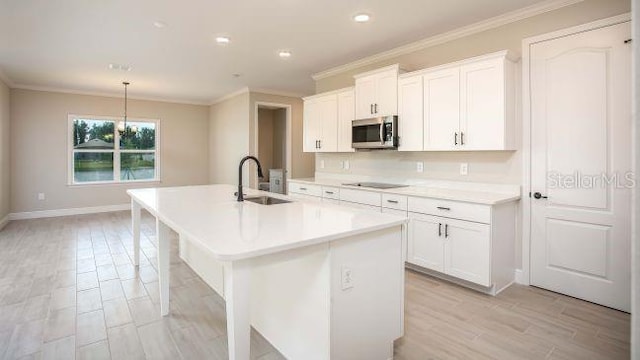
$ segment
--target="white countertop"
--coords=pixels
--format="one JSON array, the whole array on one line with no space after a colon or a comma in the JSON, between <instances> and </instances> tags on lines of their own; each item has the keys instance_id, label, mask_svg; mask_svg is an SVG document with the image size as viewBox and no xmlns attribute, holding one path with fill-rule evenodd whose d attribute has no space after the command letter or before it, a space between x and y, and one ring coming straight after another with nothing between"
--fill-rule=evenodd
<instances>
[{"instance_id":1,"label":"white countertop","mask_svg":"<svg viewBox=\"0 0 640 360\"><path fill-rule=\"evenodd\" d=\"M343 179L332 179L328 178L324 179L304 178L302 179L291 179L287 181L314 185L329 186L350 189L402 195L420 197L466 202L493 205L519 200L521 196L519 192L511 191L497 192L499 191L488 191L486 184L478 185L479 190L472 190L474 183L463 184L467 188L420 186L412 185L403 187L388 189L380 189L343 185L346 183L353 183L361 181L351 181Z\"/></svg>"},{"instance_id":2,"label":"white countertop","mask_svg":"<svg viewBox=\"0 0 640 360\"><path fill-rule=\"evenodd\" d=\"M196 241L215 258L222 261L231 261L249 258L335 240L349 236L405 224L407 219L387 214L379 214L332 205L294 200L290 203L271 205L262 205L246 201L237 203L234 193L237 187L229 185L205 185L197 186L139 189L127 190L128 194L145 209L177 232L185 235L192 241ZM289 197L245 188L246 196L263 195L287 199Z\"/></svg>"}]
</instances>

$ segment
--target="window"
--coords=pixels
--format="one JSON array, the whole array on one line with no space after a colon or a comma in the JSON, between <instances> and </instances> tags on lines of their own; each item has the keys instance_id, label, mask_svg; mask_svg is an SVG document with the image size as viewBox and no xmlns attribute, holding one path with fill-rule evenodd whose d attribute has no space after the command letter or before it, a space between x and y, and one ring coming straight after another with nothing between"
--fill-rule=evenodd
<instances>
[{"instance_id":1,"label":"window","mask_svg":"<svg viewBox=\"0 0 640 360\"><path fill-rule=\"evenodd\" d=\"M128 120L126 129L117 129L121 119L113 118L89 116L74 116L69 116L70 150L69 183L74 184L109 183L144 181L159 181L158 156L158 120L140 120L136 119Z\"/></svg>"}]
</instances>

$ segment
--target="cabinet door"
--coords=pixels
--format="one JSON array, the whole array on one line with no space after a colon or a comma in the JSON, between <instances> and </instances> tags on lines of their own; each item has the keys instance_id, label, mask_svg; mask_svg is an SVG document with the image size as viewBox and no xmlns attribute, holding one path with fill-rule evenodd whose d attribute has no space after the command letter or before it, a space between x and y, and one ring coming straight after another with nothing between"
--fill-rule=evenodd
<instances>
[{"instance_id":1,"label":"cabinet door","mask_svg":"<svg viewBox=\"0 0 640 360\"><path fill-rule=\"evenodd\" d=\"M398 115L398 73L395 69L377 74L376 79L376 99L374 102L374 114L376 117L381 116Z\"/></svg>"},{"instance_id":2,"label":"cabinet door","mask_svg":"<svg viewBox=\"0 0 640 360\"><path fill-rule=\"evenodd\" d=\"M311 100L307 100L304 102L303 117L303 152L314 152L318 151L317 142L320 138L320 133L319 124L321 113L320 104L316 99Z\"/></svg>"},{"instance_id":3,"label":"cabinet door","mask_svg":"<svg viewBox=\"0 0 640 360\"><path fill-rule=\"evenodd\" d=\"M449 275L465 280L485 286L491 286L490 245L490 225L458 220L447 219L445 231L444 262L444 272Z\"/></svg>"},{"instance_id":4,"label":"cabinet door","mask_svg":"<svg viewBox=\"0 0 640 360\"><path fill-rule=\"evenodd\" d=\"M407 262L429 269L441 272L444 272L444 234L441 232L444 226L444 218L414 213L409 213L410 220L408 234L408 249Z\"/></svg>"},{"instance_id":5,"label":"cabinet door","mask_svg":"<svg viewBox=\"0 0 640 360\"><path fill-rule=\"evenodd\" d=\"M462 148L466 150L505 150L505 76L503 59L493 59L462 66L460 69L461 103L460 109L461 115Z\"/></svg>"},{"instance_id":6,"label":"cabinet door","mask_svg":"<svg viewBox=\"0 0 640 360\"><path fill-rule=\"evenodd\" d=\"M354 90L353 89L340 93L337 95L338 103L338 139L337 152L351 152L355 151L352 146L352 122L355 118L355 107Z\"/></svg>"},{"instance_id":7,"label":"cabinet door","mask_svg":"<svg viewBox=\"0 0 640 360\"><path fill-rule=\"evenodd\" d=\"M415 76L410 78L403 78L398 81L398 124L400 137L398 151L423 151L423 123L423 81L422 76Z\"/></svg>"},{"instance_id":8,"label":"cabinet door","mask_svg":"<svg viewBox=\"0 0 640 360\"><path fill-rule=\"evenodd\" d=\"M459 68L453 68L426 74L423 79L424 83L424 150L453 150L457 148L456 141L459 145L460 109L460 77Z\"/></svg>"},{"instance_id":9,"label":"cabinet door","mask_svg":"<svg viewBox=\"0 0 640 360\"><path fill-rule=\"evenodd\" d=\"M363 119L375 117L373 110L373 104L375 103L376 95L376 76L373 75L368 76L356 79L355 84L355 93L356 115L356 119Z\"/></svg>"},{"instance_id":10,"label":"cabinet door","mask_svg":"<svg viewBox=\"0 0 640 360\"><path fill-rule=\"evenodd\" d=\"M320 117L319 121L320 135L319 152L337 152L338 128L338 112L337 95L333 94L320 98Z\"/></svg>"}]
</instances>

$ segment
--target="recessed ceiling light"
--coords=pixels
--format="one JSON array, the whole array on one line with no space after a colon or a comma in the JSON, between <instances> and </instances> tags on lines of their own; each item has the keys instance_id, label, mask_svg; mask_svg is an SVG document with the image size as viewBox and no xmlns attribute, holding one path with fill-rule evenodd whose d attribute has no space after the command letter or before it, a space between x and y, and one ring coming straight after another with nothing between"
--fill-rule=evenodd
<instances>
[{"instance_id":1,"label":"recessed ceiling light","mask_svg":"<svg viewBox=\"0 0 640 360\"><path fill-rule=\"evenodd\" d=\"M279 57L286 59L286 58L290 58L292 54L290 53L292 52L285 50L281 50L283 51L279 51L278 56L279 54Z\"/></svg>"},{"instance_id":2,"label":"recessed ceiling light","mask_svg":"<svg viewBox=\"0 0 640 360\"><path fill-rule=\"evenodd\" d=\"M165 28L167 25L168 24L162 21L156 21L152 24L157 28Z\"/></svg>"},{"instance_id":3,"label":"recessed ceiling light","mask_svg":"<svg viewBox=\"0 0 640 360\"><path fill-rule=\"evenodd\" d=\"M218 44L225 45L230 43L230 38L225 36L218 36L217 38L216 36L216 41Z\"/></svg>"},{"instance_id":4,"label":"recessed ceiling light","mask_svg":"<svg viewBox=\"0 0 640 360\"><path fill-rule=\"evenodd\" d=\"M132 67L129 65L118 64L114 63L110 63L107 67L111 70L121 71L125 71L127 72L132 70Z\"/></svg>"},{"instance_id":5,"label":"recessed ceiling light","mask_svg":"<svg viewBox=\"0 0 640 360\"><path fill-rule=\"evenodd\" d=\"M367 22L370 20L370 16L367 14L361 13L363 14L358 14L353 17L353 20L360 23Z\"/></svg>"}]
</instances>

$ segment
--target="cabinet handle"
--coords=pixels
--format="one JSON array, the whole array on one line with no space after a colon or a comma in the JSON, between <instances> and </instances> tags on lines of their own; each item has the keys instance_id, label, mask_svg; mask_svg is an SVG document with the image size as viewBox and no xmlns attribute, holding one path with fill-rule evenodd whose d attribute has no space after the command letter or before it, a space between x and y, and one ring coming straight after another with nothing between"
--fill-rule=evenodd
<instances>
[{"instance_id":1,"label":"cabinet handle","mask_svg":"<svg viewBox=\"0 0 640 360\"><path fill-rule=\"evenodd\" d=\"M321 140L318 140L318 148L321 149Z\"/></svg>"},{"instance_id":2,"label":"cabinet handle","mask_svg":"<svg viewBox=\"0 0 640 360\"><path fill-rule=\"evenodd\" d=\"M394 200L387 200L388 203L398 204L398 201Z\"/></svg>"},{"instance_id":3,"label":"cabinet handle","mask_svg":"<svg viewBox=\"0 0 640 360\"><path fill-rule=\"evenodd\" d=\"M307 188L303 187L301 187L300 190L303 191L307 191Z\"/></svg>"},{"instance_id":4,"label":"cabinet handle","mask_svg":"<svg viewBox=\"0 0 640 360\"><path fill-rule=\"evenodd\" d=\"M464 145L464 133L462 132L460 132L460 135L461 145Z\"/></svg>"},{"instance_id":5,"label":"cabinet handle","mask_svg":"<svg viewBox=\"0 0 640 360\"><path fill-rule=\"evenodd\" d=\"M370 114L373 114L374 113L373 108L373 104L370 104Z\"/></svg>"},{"instance_id":6,"label":"cabinet handle","mask_svg":"<svg viewBox=\"0 0 640 360\"><path fill-rule=\"evenodd\" d=\"M376 104L378 103L374 104L374 111L376 115L378 112L378 104Z\"/></svg>"},{"instance_id":7,"label":"cabinet handle","mask_svg":"<svg viewBox=\"0 0 640 360\"><path fill-rule=\"evenodd\" d=\"M457 139L458 137L458 133L456 131L454 134L454 145L458 146L456 145L458 145Z\"/></svg>"},{"instance_id":8,"label":"cabinet handle","mask_svg":"<svg viewBox=\"0 0 640 360\"><path fill-rule=\"evenodd\" d=\"M445 224L445 238L449 237L448 236L448 224Z\"/></svg>"},{"instance_id":9,"label":"cabinet handle","mask_svg":"<svg viewBox=\"0 0 640 360\"><path fill-rule=\"evenodd\" d=\"M442 210L450 211L451 209L448 207L444 207L438 206L437 209Z\"/></svg>"},{"instance_id":10,"label":"cabinet handle","mask_svg":"<svg viewBox=\"0 0 640 360\"><path fill-rule=\"evenodd\" d=\"M334 193L335 192L329 191L325 191L326 194L333 195Z\"/></svg>"},{"instance_id":11,"label":"cabinet handle","mask_svg":"<svg viewBox=\"0 0 640 360\"><path fill-rule=\"evenodd\" d=\"M438 234L439 237L443 236L442 235L442 225L443 224L439 223Z\"/></svg>"},{"instance_id":12,"label":"cabinet handle","mask_svg":"<svg viewBox=\"0 0 640 360\"><path fill-rule=\"evenodd\" d=\"M318 140L316 140L315 143L315 149L318 149Z\"/></svg>"}]
</instances>

